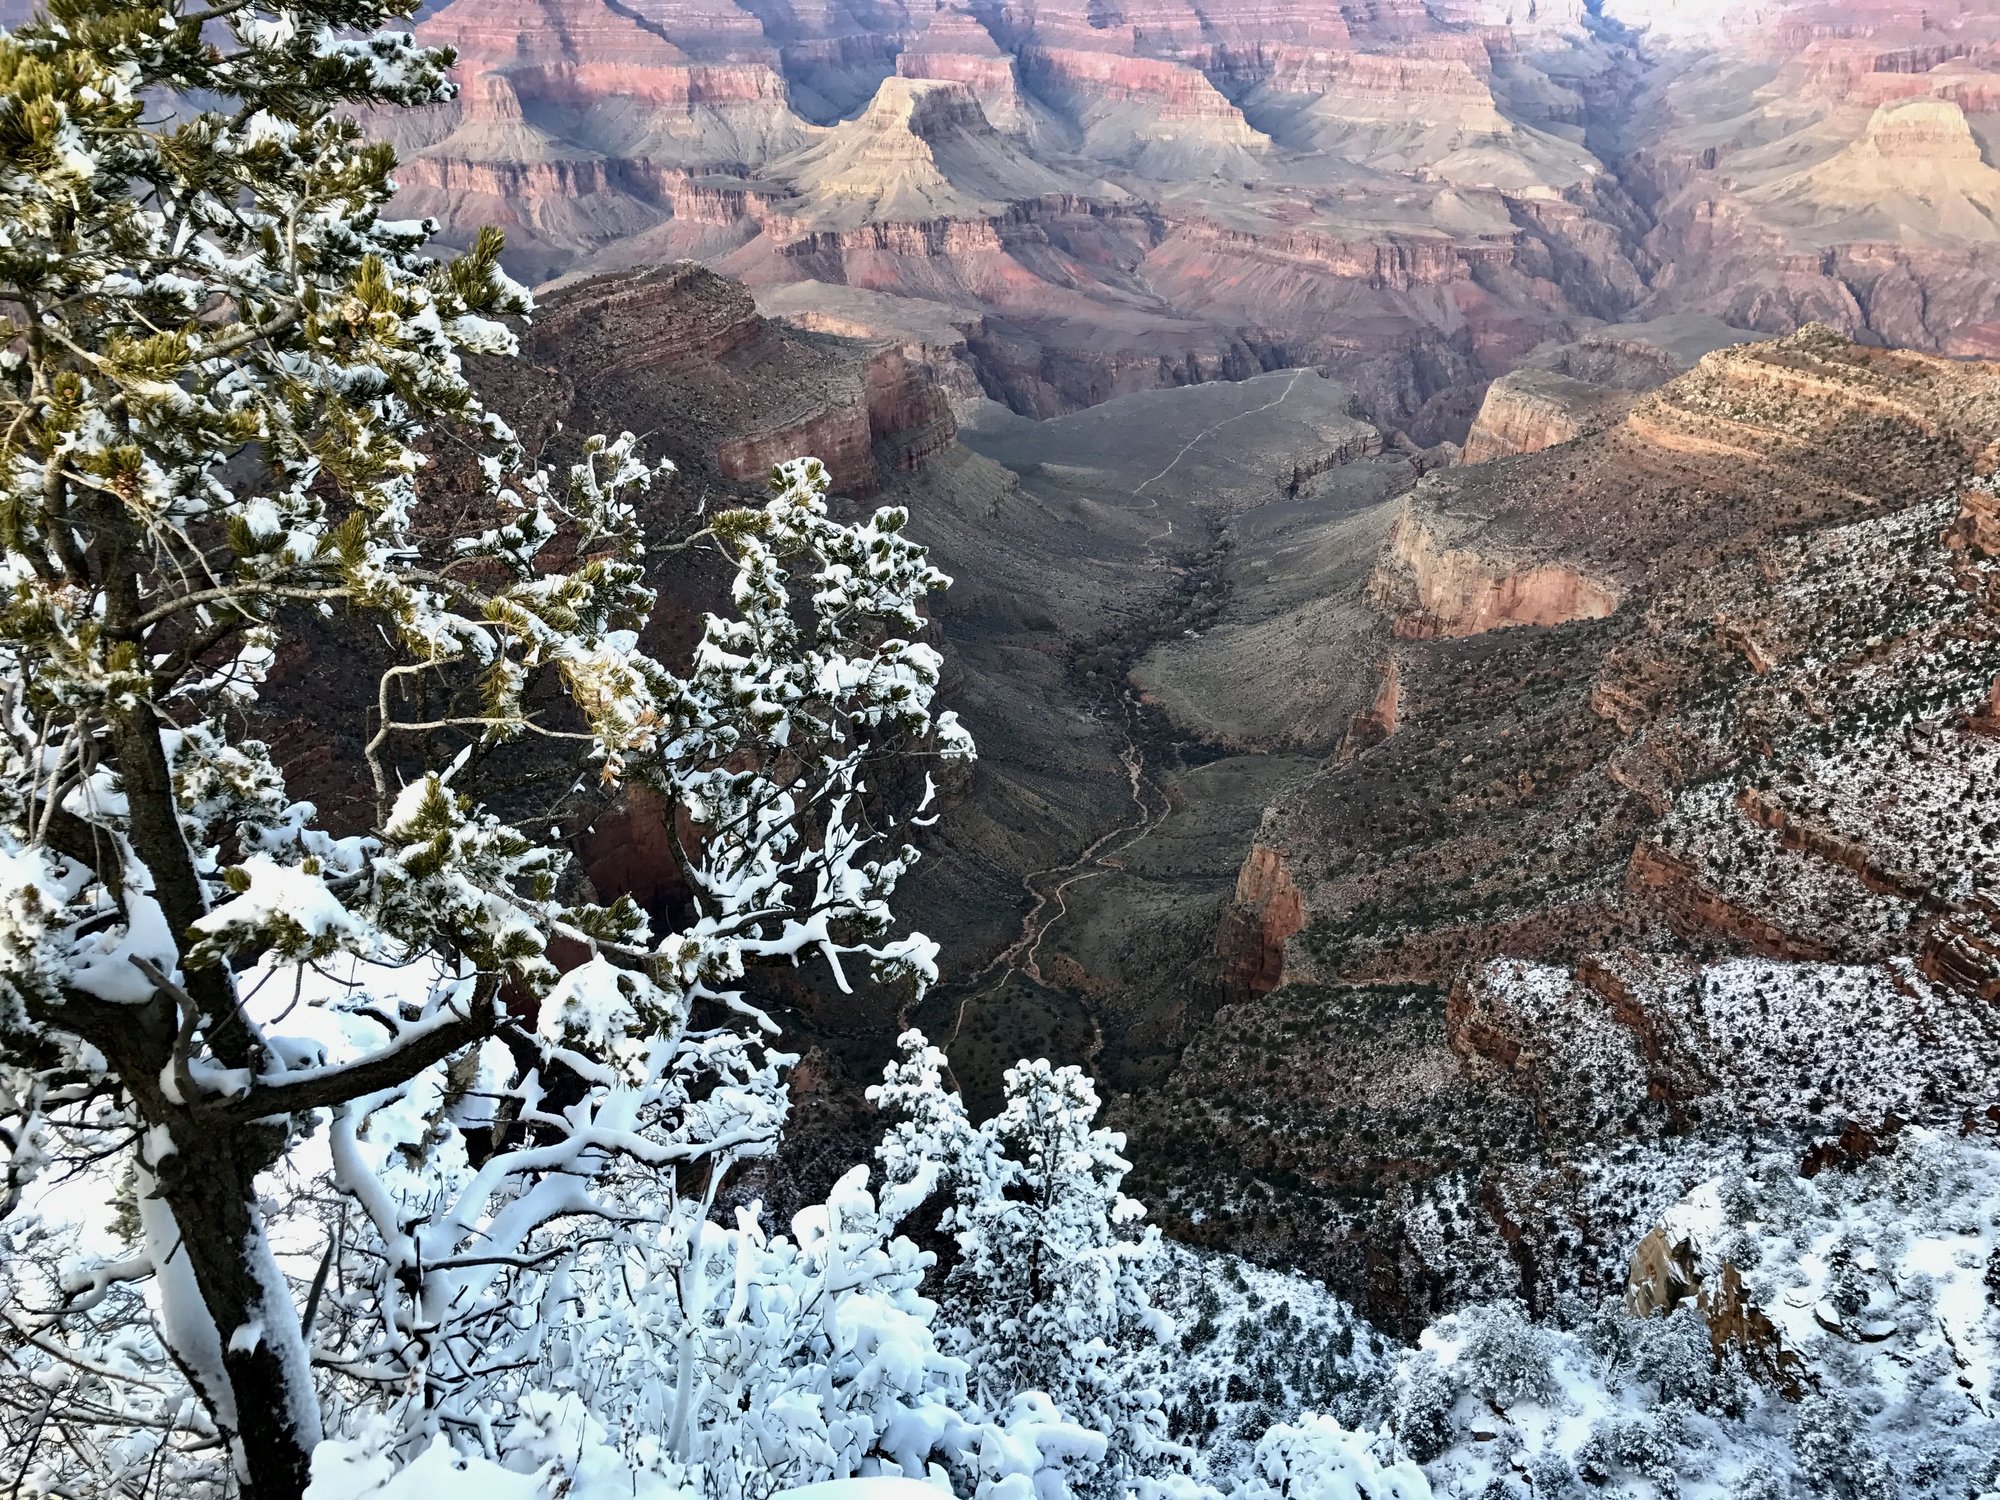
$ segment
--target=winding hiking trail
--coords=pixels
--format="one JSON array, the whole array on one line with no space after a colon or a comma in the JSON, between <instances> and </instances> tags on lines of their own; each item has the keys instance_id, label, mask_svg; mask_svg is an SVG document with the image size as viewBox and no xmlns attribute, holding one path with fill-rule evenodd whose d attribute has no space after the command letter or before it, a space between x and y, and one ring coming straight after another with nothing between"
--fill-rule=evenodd
<instances>
[{"instance_id":1,"label":"winding hiking trail","mask_svg":"<svg viewBox=\"0 0 2000 1500\"><path fill-rule=\"evenodd\" d=\"M997 978L961 1001L944 1048L948 1052L958 1039L970 1008L1001 990L1016 973L1048 988L1039 966L1039 950L1051 930L1068 914L1067 892L1077 884L1123 868L1117 857L1157 829L1169 816L1173 805L1165 792L1150 778L1137 734L1140 706L1136 693L1128 686L1118 699L1126 739L1119 758L1127 776L1133 813L1090 844L1075 859L1028 874L1021 884L1032 901L1015 940L969 978L975 984L997 974ZM1216 421L1187 441L1163 468L1131 491L1134 500L1172 473L1199 445L1230 424L1283 406L1303 375L1317 373L1303 366L1293 371L1282 392L1269 402ZM1156 549L1175 533L1172 518L1163 517L1164 527L1141 544L1151 564L1172 566ZM1147 496L1149 512L1158 515L1161 508L1159 496Z\"/></svg>"}]
</instances>

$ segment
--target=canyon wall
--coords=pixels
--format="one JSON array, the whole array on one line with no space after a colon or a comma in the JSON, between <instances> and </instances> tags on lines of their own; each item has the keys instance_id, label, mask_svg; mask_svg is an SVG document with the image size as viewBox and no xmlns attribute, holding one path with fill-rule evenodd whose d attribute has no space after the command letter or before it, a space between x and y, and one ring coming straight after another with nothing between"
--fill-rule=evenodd
<instances>
[{"instance_id":1,"label":"canyon wall","mask_svg":"<svg viewBox=\"0 0 2000 1500\"><path fill-rule=\"evenodd\" d=\"M984 329L964 360L971 384L1043 416L1138 390L1311 363L1355 381L1369 414L1424 446L1463 439L1482 388L1548 342L1573 341L1598 322L1698 315L1772 334L1813 322L1921 347L1975 354L2000 342L1993 165L1984 156L2000 97L2000 21L1972 6L1945 15L1871 2L1838 34L1798 23L1809 0L1781 0L1700 36L1663 11L1612 24L1569 6L1489 15L1483 6L1377 7L1318 14L1292 7L1167 4L1113 16L1086 4L767 8L694 0L629 9L594 0L453 0L420 24L425 38L458 48L464 91L454 104L378 122L403 145L406 201L461 240L483 221L508 229L511 261L533 278L701 258L757 285L849 285L907 301L912 332L944 308ZM936 84L967 101L957 123L909 110L910 87ZM1773 70L1763 93L1727 69L1734 50ZM1785 140L1769 140L1767 101L1784 100Z\"/></svg>"}]
</instances>

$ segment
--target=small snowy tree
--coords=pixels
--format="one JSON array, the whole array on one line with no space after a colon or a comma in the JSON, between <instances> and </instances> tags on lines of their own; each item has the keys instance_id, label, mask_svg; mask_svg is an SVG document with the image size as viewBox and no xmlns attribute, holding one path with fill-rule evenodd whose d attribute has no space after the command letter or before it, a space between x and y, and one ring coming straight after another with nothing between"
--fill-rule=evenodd
<instances>
[{"instance_id":1,"label":"small snowy tree","mask_svg":"<svg viewBox=\"0 0 2000 1500\"><path fill-rule=\"evenodd\" d=\"M1006 1072L1003 1110L979 1126L972 1125L958 1096L943 1086L944 1055L912 1030L899 1040L901 1054L869 1096L894 1119L879 1153L887 1175L884 1202L903 1213L936 1192L949 1204L939 1226L955 1238L960 1256L944 1281L945 1315L961 1330L980 1391L990 1399L1025 1390L1045 1391L1065 1414L1105 1434L1109 1450L1094 1485L1107 1491L1128 1485L1170 1451L1158 1392L1131 1381L1125 1357L1145 1342L1172 1338L1171 1324L1151 1304L1149 1289L1159 1272L1159 1231L1139 1226L1145 1209L1120 1191L1127 1170L1121 1135L1094 1126L1100 1103L1088 1076L1078 1068L1023 1061Z\"/></svg>"},{"instance_id":2,"label":"small snowy tree","mask_svg":"<svg viewBox=\"0 0 2000 1500\"><path fill-rule=\"evenodd\" d=\"M1350 1431L1329 1417L1309 1413L1297 1423L1275 1425L1257 1444L1251 1464L1230 1493L1230 1500L1431 1500L1432 1490L1422 1471L1406 1458L1384 1462L1364 1436Z\"/></svg>"},{"instance_id":3,"label":"small snowy tree","mask_svg":"<svg viewBox=\"0 0 2000 1500\"><path fill-rule=\"evenodd\" d=\"M393 30L415 1L53 0L53 15L0 38L0 298L16 331L0 362L0 1207L9 1211L2 1337L23 1390L0 1403L26 1482L52 1493L298 1496L322 1434L369 1434L370 1463L498 1442L496 1424L586 1391L561 1325L573 1307L615 1322L635 1266L683 1299L699 1290L707 1213L731 1164L770 1149L785 1111L776 1029L739 996L746 964L812 952L923 980L931 945L890 936L889 896L915 854L892 835L910 815L872 773L880 756L971 751L951 718L930 714L938 658L916 641L923 594L944 582L887 509L854 526L829 520L817 463L784 466L767 505L720 514L697 536L733 568L733 615L709 618L690 671L677 675L639 647L651 601L634 498L659 476L629 438L587 440L565 477L534 468L463 377L460 352L507 353L528 297L499 271L497 234L450 262L425 257L429 226L385 220L394 157L335 111L440 100L450 59ZM481 805L478 756L527 736L615 784L642 778L671 797L693 912L664 935L632 903L577 900L564 849ZM255 694L301 609L389 645L366 754L378 801L372 828L335 838L231 711ZM694 1464L712 1340L691 1310L661 1329L659 1463ZM129 1192L128 1247L69 1246L32 1206L74 1177ZM448 507L432 459L446 447L468 459ZM566 975L548 957L558 936L586 957Z\"/></svg>"}]
</instances>

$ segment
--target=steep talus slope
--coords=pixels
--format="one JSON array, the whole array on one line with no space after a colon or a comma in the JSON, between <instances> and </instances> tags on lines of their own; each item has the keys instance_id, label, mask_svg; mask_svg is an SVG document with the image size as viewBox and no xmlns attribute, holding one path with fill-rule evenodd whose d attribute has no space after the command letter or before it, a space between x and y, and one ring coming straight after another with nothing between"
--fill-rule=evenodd
<instances>
[{"instance_id":1,"label":"steep talus slope","mask_svg":"<svg viewBox=\"0 0 2000 1500\"><path fill-rule=\"evenodd\" d=\"M1368 593L1382 612L1369 676L1380 688L1353 741L1272 803L1217 932L1232 1002L1184 1052L1168 1086L1125 1101L1135 1139L1163 1138L1144 1170L1179 1231L1313 1265L1390 1316L1413 1317L1467 1296L1518 1295L1543 1308L1564 1288L1620 1283L1632 1244L1737 1131L1799 1149L1850 1119L1877 1129L1885 1116L1949 1125L1990 1105L2000 1053L1992 887L2000 877L2000 792L1992 724L2000 648L1993 495L1973 481L2000 464L2000 367L1872 351L1811 331L1710 356L1603 428L1544 450L1428 477L1404 497Z\"/></svg>"}]
</instances>

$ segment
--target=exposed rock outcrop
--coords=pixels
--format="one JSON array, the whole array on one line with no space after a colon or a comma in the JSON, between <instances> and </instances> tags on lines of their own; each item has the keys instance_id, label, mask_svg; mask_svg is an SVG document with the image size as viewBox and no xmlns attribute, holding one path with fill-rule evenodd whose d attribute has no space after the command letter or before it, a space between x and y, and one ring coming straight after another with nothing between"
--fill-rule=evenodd
<instances>
[{"instance_id":1,"label":"exposed rock outcrop","mask_svg":"<svg viewBox=\"0 0 2000 1500\"><path fill-rule=\"evenodd\" d=\"M1352 716L1336 757L1344 762L1387 739L1398 727L1401 702L1400 668L1392 655L1384 665L1381 685L1369 707Z\"/></svg>"},{"instance_id":2,"label":"exposed rock outcrop","mask_svg":"<svg viewBox=\"0 0 2000 1500\"><path fill-rule=\"evenodd\" d=\"M1461 461L1468 464L1545 449L1571 440L1619 413L1625 403L1620 393L1548 371L1526 368L1501 376L1488 389L1463 446Z\"/></svg>"},{"instance_id":3,"label":"exposed rock outcrop","mask_svg":"<svg viewBox=\"0 0 2000 1500\"><path fill-rule=\"evenodd\" d=\"M528 356L566 370L593 403L628 409L649 408L708 435L713 466L725 480L758 486L776 462L809 453L827 464L835 491L862 498L877 493L887 472L919 468L949 445L956 427L948 400L926 365L885 344L795 333L758 315L749 290L691 262L650 271L621 273L587 280L544 298L526 345Z\"/></svg>"},{"instance_id":4,"label":"exposed rock outcrop","mask_svg":"<svg viewBox=\"0 0 2000 1500\"><path fill-rule=\"evenodd\" d=\"M1436 517L1410 504L1396 522L1389 553L1370 582L1371 599L1394 616L1395 634L1404 639L1469 636L1514 625L1550 626L1576 620L1605 618L1619 606L1616 587L1565 565L1455 545Z\"/></svg>"},{"instance_id":5,"label":"exposed rock outcrop","mask_svg":"<svg viewBox=\"0 0 2000 1500\"><path fill-rule=\"evenodd\" d=\"M1957 515L1944 537L1946 545L1955 551L1966 551L1977 557L2000 560L2000 490L1981 486L1967 489L1961 497Z\"/></svg>"},{"instance_id":6,"label":"exposed rock outcrop","mask_svg":"<svg viewBox=\"0 0 2000 1500\"><path fill-rule=\"evenodd\" d=\"M1792 1400L1803 1395L1804 1365L1797 1353L1786 1348L1781 1332L1768 1315L1751 1300L1739 1269L1726 1259L1713 1277L1703 1277L1694 1248L1686 1239L1672 1238L1663 1227L1654 1227L1640 1243L1633 1256L1627 1280L1626 1307L1637 1318L1669 1314L1690 1300L1706 1327L1717 1359L1730 1351Z\"/></svg>"},{"instance_id":7,"label":"exposed rock outcrop","mask_svg":"<svg viewBox=\"0 0 2000 1500\"><path fill-rule=\"evenodd\" d=\"M1240 1001L1268 993L1284 981L1286 944L1305 926L1306 915L1302 897L1277 851L1262 844L1253 846L1239 871L1234 897L1215 940L1224 994Z\"/></svg>"}]
</instances>

